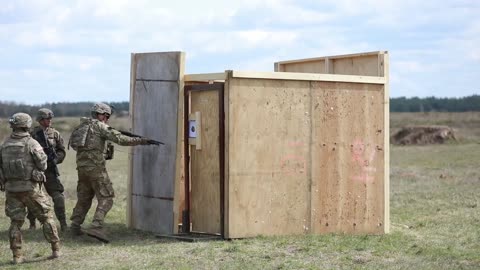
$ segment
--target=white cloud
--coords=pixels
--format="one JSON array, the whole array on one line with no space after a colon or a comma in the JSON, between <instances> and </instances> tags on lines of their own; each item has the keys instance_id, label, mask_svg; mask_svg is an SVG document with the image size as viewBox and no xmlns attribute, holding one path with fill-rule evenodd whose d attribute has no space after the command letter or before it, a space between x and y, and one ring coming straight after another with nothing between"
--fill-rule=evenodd
<instances>
[{"instance_id":1,"label":"white cloud","mask_svg":"<svg viewBox=\"0 0 480 270\"><path fill-rule=\"evenodd\" d=\"M103 58L96 56L75 55L71 54L53 53L46 53L42 55L42 62L47 66L64 70L65 69L78 69L84 71L90 70L90 69L103 63Z\"/></svg>"},{"instance_id":2,"label":"white cloud","mask_svg":"<svg viewBox=\"0 0 480 270\"><path fill-rule=\"evenodd\" d=\"M53 79L58 75L56 72L46 69L24 69L22 70L21 71L21 76L22 74L24 78L29 79L34 79L39 80L37 79L45 80L49 80Z\"/></svg>"},{"instance_id":3,"label":"white cloud","mask_svg":"<svg viewBox=\"0 0 480 270\"><path fill-rule=\"evenodd\" d=\"M79 67L82 71L86 71L97 65L102 63L103 61L101 58L97 57L84 57L86 58L82 58L79 62Z\"/></svg>"},{"instance_id":4,"label":"white cloud","mask_svg":"<svg viewBox=\"0 0 480 270\"><path fill-rule=\"evenodd\" d=\"M19 0L0 5L0 13L8 22L0 25L0 53L5 61L0 65L0 69L12 68L13 76L31 76L32 83L51 83L52 90L59 85L43 80L35 81L34 74L42 74L40 70L51 70L54 74L44 73L46 78L69 72L76 74L70 78L72 84L83 85L82 89L102 88L103 93L117 93L114 89L124 89L124 99L128 99L129 52L183 50L187 52L187 68L196 72L213 72L229 68L257 70L272 70L274 61L389 49L391 56L392 91L418 91L431 88L434 80L442 80L442 72L453 74L462 68L475 72L479 68L465 65L480 60L480 25L478 17L480 13L480 2L464 0L442 2L427 0L421 2L410 0L401 1L387 0L326 0L322 1L264 0L225 1L221 0L189 1L181 0L164 2L153 0L106 0L102 1L92 0ZM16 88L17 81L8 81L9 85L4 87ZM476 80L468 79L473 88L479 86ZM116 74L115 80L105 79L107 74ZM414 76L422 72L423 82ZM71 98L82 98L77 94Z\"/></svg>"},{"instance_id":5,"label":"white cloud","mask_svg":"<svg viewBox=\"0 0 480 270\"><path fill-rule=\"evenodd\" d=\"M52 27L46 27L37 30L31 31L29 30L18 33L14 39L17 44L22 46L29 47L41 46L52 47L56 47L64 44L64 38L60 35L62 35L56 28Z\"/></svg>"}]
</instances>

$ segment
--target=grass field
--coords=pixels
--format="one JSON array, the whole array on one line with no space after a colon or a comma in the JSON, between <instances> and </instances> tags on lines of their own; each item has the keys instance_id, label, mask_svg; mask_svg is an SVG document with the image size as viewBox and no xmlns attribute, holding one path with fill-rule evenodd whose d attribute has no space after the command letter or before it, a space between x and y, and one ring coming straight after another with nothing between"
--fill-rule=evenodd
<instances>
[{"instance_id":1,"label":"grass field","mask_svg":"<svg viewBox=\"0 0 480 270\"><path fill-rule=\"evenodd\" d=\"M43 238L42 230L24 231L25 253L30 262L21 266L25 269L227 269L480 269L480 179L479 163L480 158L480 114L392 114L391 122L392 130L408 123L419 124L447 124L459 131L460 142L433 146L391 147L391 234L379 236L324 235L314 236L262 237L241 240L192 243L158 240L152 234L125 229L127 149L117 147L116 159L109 163L108 167L116 192L114 207L105 220L113 242L106 245L86 237L74 238L67 235L62 236L63 257L53 261L44 260L50 253L50 247ZM74 160L74 152L70 151L64 164L60 166L61 176L66 188L67 214L70 215L75 202L76 174ZM9 221L4 215L0 220L0 268L15 268L9 264L11 258L7 234ZM58 119L56 123L71 127L71 119ZM126 120L116 119L111 125L126 127ZM0 207L4 209L4 197L3 192L0 196Z\"/></svg>"}]
</instances>

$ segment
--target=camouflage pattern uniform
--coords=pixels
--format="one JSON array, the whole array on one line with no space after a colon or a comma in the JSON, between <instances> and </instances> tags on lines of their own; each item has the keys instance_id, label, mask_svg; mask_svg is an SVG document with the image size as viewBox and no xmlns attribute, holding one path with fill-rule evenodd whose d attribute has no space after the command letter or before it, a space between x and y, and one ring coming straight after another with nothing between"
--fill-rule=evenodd
<instances>
[{"instance_id":1,"label":"camouflage pattern uniform","mask_svg":"<svg viewBox=\"0 0 480 270\"><path fill-rule=\"evenodd\" d=\"M60 223L62 231L66 230L67 225L66 221L65 208L64 188L58 177L59 176L58 169L55 168L54 164L61 164L65 158L66 154L65 150L64 141L59 132L52 127L48 127L45 129L41 126L36 126L30 133L33 138L38 141L43 141L39 137L39 132L44 132L49 142L49 144L54 150L56 154L56 160L48 160L48 166L46 172L45 170L46 181L44 185L48 195L52 198L54 205L54 211L56 216ZM40 109L36 118L37 122L41 121L43 119L49 119L53 118L53 113L48 109ZM27 218L29 219L31 227L35 227L35 216L29 211Z\"/></svg>"},{"instance_id":2,"label":"camouflage pattern uniform","mask_svg":"<svg viewBox=\"0 0 480 270\"><path fill-rule=\"evenodd\" d=\"M4 143L0 148L0 181L2 190L6 191L5 213L11 220L9 231L10 247L13 253L13 263L20 263L23 261L21 228L24 222L27 213L26 206L42 224L45 238L52 245L52 256L49 258L57 258L59 255L59 239L56 226L52 216L51 206L49 199L45 196L40 187L40 183L45 180L45 176L43 172L47 167L47 157L39 143L31 137L27 130L31 125L31 119L29 115L24 113L17 113L12 116L9 121L13 129L13 133Z\"/></svg>"},{"instance_id":3,"label":"camouflage pattern uniform","mask_svg":"<svg viewBox=\"0 0 480 270\"><path fill-rule=\"evenodd\" d=\"M74 234L81 234L80 227L83 223L92 203L93 198L96 197L98 202L91 226L87 233L89 235L95 237L104 242L108 242L103 231L104 221L105 217L113 205L114 190L105 166L106 164L104 153L107 140L121 145L128 146L148 144L147 139L141 138L133 138L123 135L118 131L111 128L105 123L96 119L97 114L111 115L111 110L108 105L101 103L97 103L92 109L92 118L82 118L79 128L83 125L88 125L88 134L85 138L84 145L77 147L76 161L78 173L77 196L77 202L71 217L71 229ZM97 237L88 232L97 232L101 234L101 237ZM74 140L75 134L71 134L70 143Z\"/></svg>"}]
</instances>

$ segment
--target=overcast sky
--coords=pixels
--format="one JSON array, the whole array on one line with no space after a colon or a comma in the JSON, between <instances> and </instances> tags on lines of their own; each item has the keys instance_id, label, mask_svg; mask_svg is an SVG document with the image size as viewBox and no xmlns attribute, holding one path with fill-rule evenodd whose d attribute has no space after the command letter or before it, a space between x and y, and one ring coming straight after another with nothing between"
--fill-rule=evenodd
<instances>
[{"instance_id":1,"label":"overcast sky","mask_svg":"<svg viewBox=\"0 0 480 270\"><path fill-rule=\"evenodd\" d=\"M251 71L273 71L273 62L284 60L383 50L388 50L390 55L391 97L418 96L460 97L480 93L480 1L474 0L441 1L435 0L412 1L366 0L313 0L309 1L269 0L258 1L208 0L195 1L101 0L2 0L0 6L0 100L16 101L31 104L65 101L125 101L129 99L130 52L186 51L186 73L220 72L229 69Z\"/></svg>"}]
</instances>

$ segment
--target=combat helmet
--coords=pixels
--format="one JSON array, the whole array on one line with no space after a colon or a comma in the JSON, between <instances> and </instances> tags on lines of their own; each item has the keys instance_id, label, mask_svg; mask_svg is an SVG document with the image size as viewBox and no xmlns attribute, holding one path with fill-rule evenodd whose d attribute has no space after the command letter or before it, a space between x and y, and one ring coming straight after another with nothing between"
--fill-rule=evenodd
<instances>
[{"instance_id":1,"label":"combat helmet","mask_svg":"<svg viewBox=\"0 0 480 270\"><path fill-rule=\"evenodd\" d=\"M40 108L37 113L36 120L38 122L42 120L43 119L50 119L54 117L54 116L53 112L49 109L45 108Z\"/></svg>"},{"instance_id":2,"label":"combat helmet","mask_svg":"<svg viewBox=\"0 0 480 270\"><path fill-rule=\"evenodd\" d=\"M93 107L91 109L91 114L93 118L95 118L97 114L106 114L110 115L112 114L112 110L110 106L104 103L95 103Z\"/></svg>"},{"instance_id":3,"label":"combat helmet","mask_svg":"<svg viewBox=\"0 0 480 270\"><path fill-rule=\"evenodd\" d=\"M10 127L13 128L22 128L20 127L26 128L30 128L32 124L32 119L28 114L24 113L16 113L9 118Z\"/></svg>"}]
</instances>

